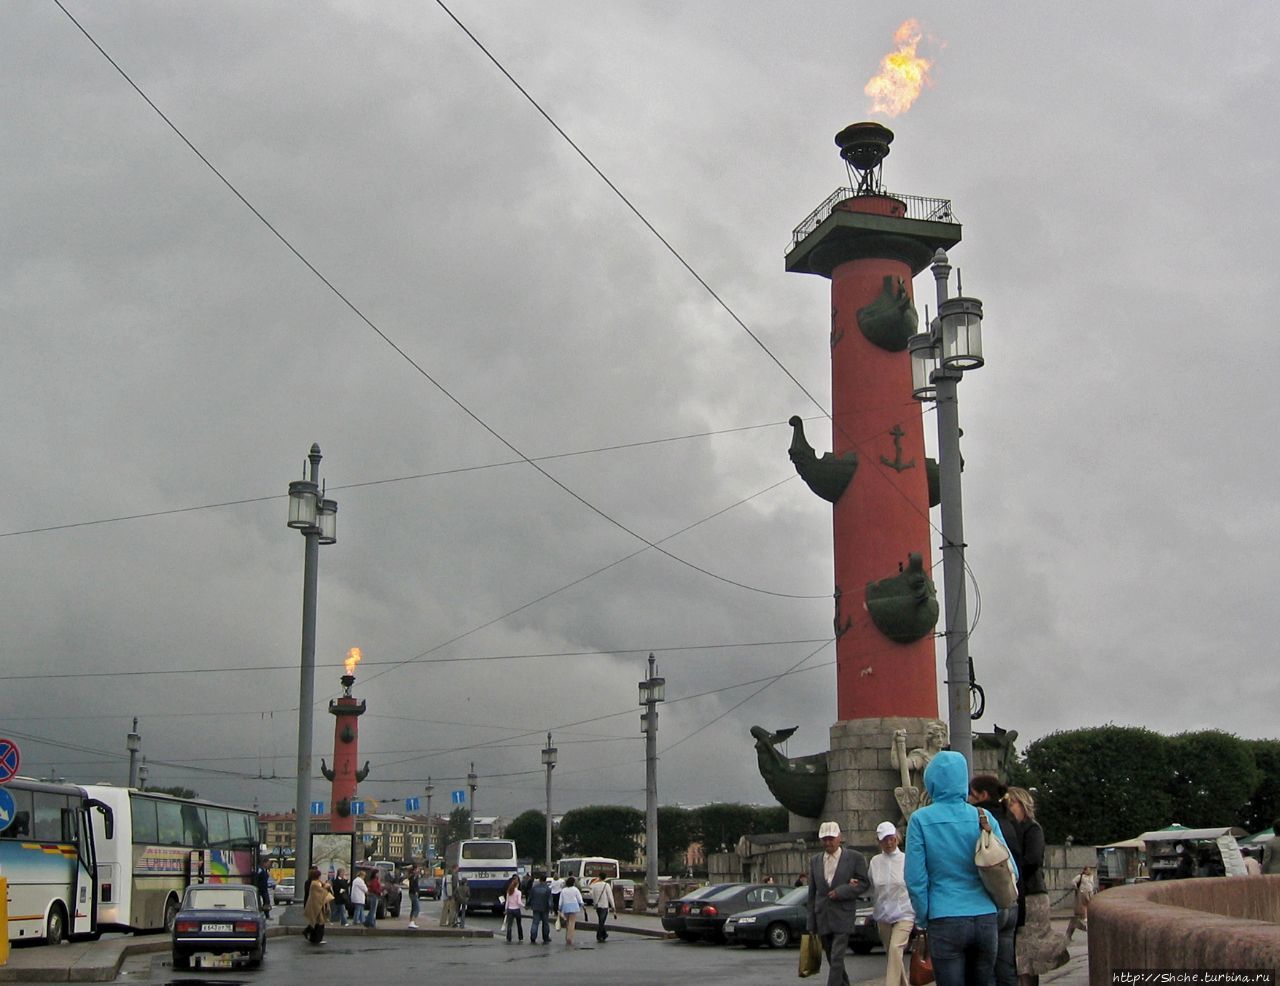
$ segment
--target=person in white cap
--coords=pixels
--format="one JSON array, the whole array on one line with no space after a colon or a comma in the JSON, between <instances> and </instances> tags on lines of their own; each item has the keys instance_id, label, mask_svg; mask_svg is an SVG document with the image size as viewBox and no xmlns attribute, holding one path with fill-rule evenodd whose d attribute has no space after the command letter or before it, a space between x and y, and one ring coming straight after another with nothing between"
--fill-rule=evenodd
<instances>
[{"instance_id":1,"label":"person in white cap","mask_svg":"<svg viewBox=\"0 0 1280 986\"><path fill-rule=\"evenodd\" d=\"M876 835L882 852L871 859L869 867L875 898L873 916L877 923L880 939L886 950L885 986L909 986L903 960L904 951L914 924L914 915L904 877L905 856L899 847L899 839L896 827L892 822L884 821L877 826Z\"/></svg>"},{"instance_id":2,"label":"person in white cap","mask_svg":"<svg viewBox=\"0 0 1280 986\"><path fill-rule=\"evenodd\" d=\"M860 852L842 846L842 834L839 826L834 820L821 823L818 835L824 851L813 857L809 868L807 929L809 934L818 934L828 961L828 986L848 986L849 980L844 962L850 934L854 931L858 898L865 894L871 885L866 859Z\"/></svg>"}]
</instances>

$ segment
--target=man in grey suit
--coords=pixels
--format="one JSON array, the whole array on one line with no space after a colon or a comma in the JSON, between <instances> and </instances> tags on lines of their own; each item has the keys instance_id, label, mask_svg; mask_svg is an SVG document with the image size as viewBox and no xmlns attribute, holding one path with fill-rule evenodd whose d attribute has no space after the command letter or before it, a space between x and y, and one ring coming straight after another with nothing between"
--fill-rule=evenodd
<instances>
[{"instance_id":1,"label":"man in grey suit","mask_svg":"<svg viewBox=\"0 0 1280 986\"><path fill-rule=\"evenodd\" d=\"M821 823L819 835L824 851L813 858L810 862L807 931L819 936L829 964L827 986L848 986L849 980L844 963L850 933L854 932L857 899L868 891L871 885L867 862L863 855L855 850L842 847L842 832L835 821Z\"/></svg>"}]
</instances>

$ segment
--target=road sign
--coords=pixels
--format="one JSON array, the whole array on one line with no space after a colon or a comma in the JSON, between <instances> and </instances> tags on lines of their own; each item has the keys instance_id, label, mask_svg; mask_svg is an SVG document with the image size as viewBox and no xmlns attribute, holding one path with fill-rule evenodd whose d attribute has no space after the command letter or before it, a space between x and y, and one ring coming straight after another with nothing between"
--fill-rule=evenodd
<instances>
[{"instance_id":1,"label":"road sign","mask_svg":"<svg viewBox=\"0 0 1280 986\"><path fill-rule=\"evenodd\" d=\"M6 783L14 777L18 772L21 760L20 750L14 741L4 738L0 738L0 784Z\"/></svg>"},{"instance_id":2,"label":"road sign","mask_svg":"<svg viewBox=\"0 0 1280 986\"><path fill-rule=\"evenodd\" d=\"M351 812L352 816L360 816L364 815L366 806L364 801L358 800L353 800L350 804Z\"/></svg>"},{"instance_id":3,"label":"road sign","mask_svg":"<svg viewBox=\"0 0 1280 986\"><path fill-rule=\"evenodd\" d=\"M310 801L310 813L313 815L320 815L325 813L324 801Z\"/></svg>"},{"instance_id":4,"label":"road sign","mask_svg":"<svg viewBox=\"0 0 1280 986\"><path fill-rule=\"evenodd\" d=\"M16 809L16 805L13 796L6 790L0 787L0 831L2 831L10 825L14 819Z\"/></svg>"},{"instance_id":5,"label":"road sign","mask_svg":"<svg viewBox=\"0 0 1280 986\"><path fill-rule=\"evenodd\" d=\"M451 792L451 804L461 805L466 803L466 794L465 790L457 790Z\"/></svg>"},{"instance_id":6,"label":"road sign","mask_svg":"<svg viewBox=\"0 0 1280 986\"><path fill-rule=\"evenodd\" d=\"M416 797L407 797L404 801L404 807L407 812L416 812L420 810L420 799Z\"/></svg>"}]
</instances>

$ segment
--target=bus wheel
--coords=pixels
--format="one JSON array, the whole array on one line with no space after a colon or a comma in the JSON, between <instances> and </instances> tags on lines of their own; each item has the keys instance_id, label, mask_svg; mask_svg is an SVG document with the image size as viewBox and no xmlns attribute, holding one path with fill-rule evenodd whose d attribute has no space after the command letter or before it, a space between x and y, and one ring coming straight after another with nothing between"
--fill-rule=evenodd
<instances>
[{"instance_id":1,"label":"bus wheel","mask_svg":"<svg viewBox=\"0 0 1280 986\"><path fill-rule=\"evenodd\" d=\"M172 932L173 928L179 909L179 902L177 898L171 895L166 901L164 912L163 927L166 932Z\"/></svg>"},{"instance_id":2,"label":"bus wheel","mask_svg":"<svg viewBox=\"0 0 1280 986\"><path fill-rule=\"evenodd\" d=\"M67 930L66 915L60 902L55 901L48 916L46 924L46 942L54 946L67 940Z\"/></svg>"}]
</instances>

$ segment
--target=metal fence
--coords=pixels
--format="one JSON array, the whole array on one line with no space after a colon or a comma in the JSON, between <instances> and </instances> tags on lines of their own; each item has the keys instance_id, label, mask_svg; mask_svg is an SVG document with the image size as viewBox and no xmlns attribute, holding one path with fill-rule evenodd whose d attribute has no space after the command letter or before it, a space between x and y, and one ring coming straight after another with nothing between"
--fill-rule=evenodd
<instances>
[{"instance_id":1,"label":"metal fence","mask_svg":"<svg viewBox=\"0 0 1280 986\"><path fill-rule=\"evenodd\" d=\"M875 194L896 199L903 202L907 206L906 218L929 221L953 223L958 222L951 208L951 201L946 199L899 194L883 191ZM788 251L816 229L831 213L837 203L856 196L852 187L843 187L836 190L821 203L793 232L792 242L788 247Z\"/></svg>"}]
</instances>

